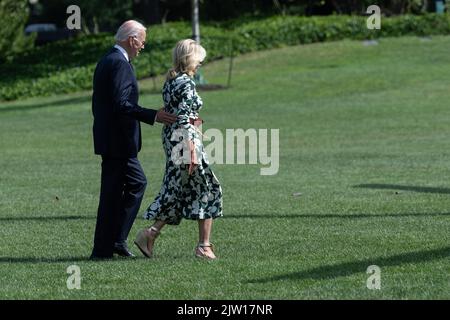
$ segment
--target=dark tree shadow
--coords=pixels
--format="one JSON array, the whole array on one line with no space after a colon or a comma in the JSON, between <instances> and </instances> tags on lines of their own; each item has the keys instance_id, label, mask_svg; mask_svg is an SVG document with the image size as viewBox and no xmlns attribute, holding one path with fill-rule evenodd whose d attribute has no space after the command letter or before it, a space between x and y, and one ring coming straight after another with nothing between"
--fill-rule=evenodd
<instances>
[{"instance_id":1,"label":"dark tree shadow","mask_svg":"<svg viewBox=\"0 0 450 320\"><path fill-rule=\"evenodd\" d=\"M399 213L377 214L299 214L298 215L292 214L237 214L230 214L224 215L223 219L240 219L244 218L259 219L272 219L276 218L293 219L349 219L372 218L392 218L411 217L424 218L434 216L450 216L450 212L443 213ZM27 221L34 221L45 222L60 221L83 220L95 220L97 216L93 215L89 216L85 215L57 216L27 216L20 216L0 217L0 221L6 222Z\"/></svg>"},{"instance_id":2,"label":"dark tree shadow","mask_svg":"<svg viewBox=\"0 0 450 320\"><path fill-rule=\"evenodd\" d=\"M0 105L0 113L4 112L15 111L26 111L30 110L43 108L48 107L60 107L71 104L77 104L86 102L91 101L91 95L76 97L58 100L51 102L46 102L35 104L29 103L31 104L15 104L11 106L1 107Z\"/></svg>"},{"instance_id":3,"label":"dark tree shadow","mask_svg":"<svg viewBox=\"0 0 450 320\"><path fill-rule=\"evenodd\" d=\"M103 259L95 260L91 260L88 255L84 256L72 256L60 257L18 257L0 256L0 264L10 264L27 263L31 264L44 263L66 263L89 262L95 263L102 262L108 262L141 261L146 261L149 259L139 255L135 257L131 258L116 256L116 255L112 258ZM180 258L184 259L184 256L174 258Z\"/></svg>"},{"instance_id":4,"label":"dark tree shadow","mask_svg":"<svg viewBox=\"0 0 450 320\"><path fill-rule=\"evenodd\" d=\"M106 259L96 260L92 260L87 256L77 256L73 257L53 257L55 258L49 257L0 257L0 264L30 263L30 264L45 263L68 263L87 262L91 262L95 263L102 262L107 262L128 261L128 260L132 261L148 259L144 257L136 257L132 259L127 258L117 257Z\"/></svg>"},{"instance_id":5,"label":"dark tree shadow","mask_svg":"<svg viewBox=\"0 0 450 320\"><path fill-rule=\"evenodd\" d=\"M411 186L400 185L386 184L362 184L353 186L355 188L359 188L382 189L388 189L395 190L410 191L426 193L449 194L450 194L450 188L431 187Z\"/></svg>"},{"instance_id":6,"label":"dark tree shadow","mask_svg":"<svg viewBox=\"0 0 450 320\"><path fill-rule=\"evenodd\" d=\"M376 214L319 214L297 214L299 215L289 214L290 215L282 214L279 215L275 214L230 214L224 215L223 219L237 219L246 218L269 219L279 218L294 219L310 218L315 219L347 219L370 218L384 217L389 218L412 217L424 218L432 216L450 216L450 211L445 213L398 213Z\"/></svg>"},{"instance_id":7,"label":"dark tree shadow","mask_svg":"<svg viewBox=\"0 0 450 320\"><path fill-rule=\"evenodd\" d=\"M78 262L91 261L88 256L77 256L75 257L57 257L53 258L37 257L0 257L0 263L49 263L70 262L68 263L74 262ZM101 260L104 261L112 261L112 259L108 260Z\"/></svg>"},{"instance_id":8,"label":"dark tree shadow","mask_svg":"<svg viewBox=\"0 0 450 320\"><path fill-rule=\"evenodd\" d=\"M60 220L62 221L75 220L89 220L96 219L96 216L90 216L74 215L72 216L32 216L10 217L0 217L0 221L6 221L4 222L13 221L11 222L18 221L35 221L48 222Z\"/></svg>"},{"instance_id":9,"label":"dark tree shadow","mask_svg":"<svg viewBox=\"0 0 450 320\"><path fill-rule=\"evenodd\" d=\"M439 249L410 252L388 257L380 257L367 259L365 260L327 265L314 268L302 271L276 275L271 277L248 280L247 283L264 283L287 280L295 280L293 281L309 279L329 279L346 276L362 272L365 273L369 265L376 265L381 268L391 266L397 266L412 263L418 263L441 259L450 258L450 247L444 247Z\"/></svg>"}]
</instances>

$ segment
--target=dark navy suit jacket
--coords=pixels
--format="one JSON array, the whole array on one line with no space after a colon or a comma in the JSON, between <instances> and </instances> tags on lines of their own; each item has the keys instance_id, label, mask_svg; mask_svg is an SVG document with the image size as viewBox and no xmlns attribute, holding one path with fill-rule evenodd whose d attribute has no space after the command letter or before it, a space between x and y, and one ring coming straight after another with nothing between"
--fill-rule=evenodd
<instances>
[{"instance_id":1,"label":"dark navy suit jacket","mask_svg":"<svg viewBox=\"0 0 450 320\"><path fill-rule=\"evenodd\" d=\"M132 65L128 62L124 55L116 48L112 48L97 64L94 75L93 84L92 110L94 118L93 130L95 154L118 158L132 158L136 157L141 148L142 143L140 121L153 125L157 111L155 110L143 108L138 105L139 91L137 82Z\"/></svg>"}]
</instances>

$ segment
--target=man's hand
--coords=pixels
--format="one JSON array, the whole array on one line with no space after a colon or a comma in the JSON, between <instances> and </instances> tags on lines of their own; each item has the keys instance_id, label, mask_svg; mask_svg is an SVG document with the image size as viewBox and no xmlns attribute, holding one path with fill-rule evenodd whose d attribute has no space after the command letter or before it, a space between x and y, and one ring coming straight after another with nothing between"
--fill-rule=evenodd
<instances>
[{"instance_id":1,"label":"man's hand","mask_svg":"<svg viewBox=\"0 0 450 320\"><path fill-rule=\"evenodd\" d=\"M169 125L175 122L177 118L177 116L166 112L162 108L158 110L155 120L156 122L161 123L167 125Z\"/></svg>"}]
</instances>

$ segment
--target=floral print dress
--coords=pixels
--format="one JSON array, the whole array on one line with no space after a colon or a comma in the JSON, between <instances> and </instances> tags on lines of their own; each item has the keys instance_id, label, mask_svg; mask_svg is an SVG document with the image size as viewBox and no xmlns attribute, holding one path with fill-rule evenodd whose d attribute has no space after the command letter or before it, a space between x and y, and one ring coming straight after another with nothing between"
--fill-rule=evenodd
<instances>
[{"instance_id":1,"label":"floral print dress","mask_svg":"<svg viewBox=\"0 0 450 320\"><path fill-rule=\"evenodd\" d=\"M189 122L198 117L199 111L202 107L202 100L196 91L194 82L187 74L179 73L176 78L166 81L163 88L164 111L177 115L177 121L171 125L165 125L162 130L162 141L166 157L166 167L162 185L159 194L146 210L144 216L147 220L153 219L162 220L171 225L178 225L183 218L193 220L215 218L222 216L222 190L219 182L209 165L202 141L200 130ZM182 147L187 145L188 140L194 142L198 165L190 176L188 170L189 166L188 162L182 160L182 155L188 154L187 149Z\"/></svg>"}]
</instances>

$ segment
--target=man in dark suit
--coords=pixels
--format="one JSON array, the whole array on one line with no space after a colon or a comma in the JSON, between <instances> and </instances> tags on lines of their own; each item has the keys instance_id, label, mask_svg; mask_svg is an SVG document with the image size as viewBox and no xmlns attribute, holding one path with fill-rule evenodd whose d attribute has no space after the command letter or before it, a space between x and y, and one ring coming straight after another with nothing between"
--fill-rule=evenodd
<instances>
[{"instance_id":1,"label":"man in dark suit","mask_svg":"<svg viewBox=\"0 0 450 320\"><path fill-rule=\"evenodd\" d=\"M137 81L130 60L137 56L144 47L146 36L146 29L138 22L131 20L125 22L118 30L116 34L116 44L98 63L94 74L93 87L92 108L94 119L93 132L95 153L102 156L101 187L94 241L94 247L91 255L92 259L112 258L114 253L123 256L134 256L129 250L126 241L141 204L147 182L141 166L137 158L142 143L140 121L152 125L155 121L165 124L170 124L175 121L176 116L166 113L162 109L158 111L144 108L138 105L139 94Z\"/></svg>"}]
</instances>

